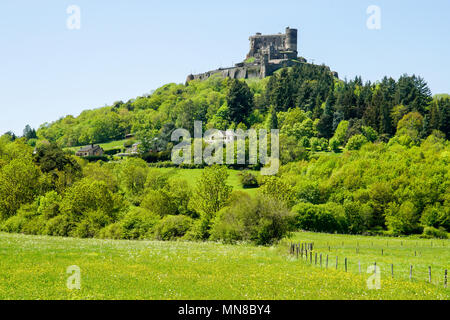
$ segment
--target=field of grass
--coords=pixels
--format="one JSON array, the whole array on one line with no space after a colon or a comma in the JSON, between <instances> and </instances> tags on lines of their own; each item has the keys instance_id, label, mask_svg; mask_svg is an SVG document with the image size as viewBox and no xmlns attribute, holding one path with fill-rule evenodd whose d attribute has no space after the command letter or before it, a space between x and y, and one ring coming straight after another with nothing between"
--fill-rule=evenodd
<instances>
[{"instance_id":1,"label":"field of grass","mask_svg":"<svg viewBox=\"0 0 450 320\"><path fill-rule=\"evenodd\" d=\"M128 140L134 140L132 139L126 139L122 140L113 141L105 143L97 144L101 147L106 151L118 148L122 148L124 147L124 143ZM64 148L64 150L74 152L78 151L81 147L79 146L75 147L72 147Z\"/></svg>"},{"instance_id":2,"label":"field of grass","mask_svg":"<svg viewBox=\"0 0 450 320\"><path fill-rule=\"evenodd\" d=\"M410 280L410 268L412 264L412 282L429 282L429 267L431 267L431 283L435 286L444 287L444 271L450 269L450 240L402 238L372 237L341 235L334 235L304 232L293 234L291 242L314 243L313 262L315 266L315 251L318 255L318 265L320 269L320 254L322 254L323 266L324 268L327 254L329 258L329 268L336 268L336 257L338 257L338 270L345 270L344 262L347 257L347 271L358 274L360 270L359 265L361 265L361 272L366 273L368 266L377 265L383 279L392 278L392 270L395 279ZM307 258L303 257L302 261L306 262Z\"/></svg>"},{"instance_id":3,"label":"field of grass","mask_svg":"<svg viewBox=\"0 0 450 320\"><path fill-rule=\"evenodd\" d=\"M184 179L189 182L189 184L193 187L198 179L199 179L204 169L185 169L163 168L157 168L163 172L167 172L175 170L177 177ZM232 186L234 191L244 191L251 195L253 195L257 192L257 188L244 188L240 182L239 177L239 173L242 172L238 170L234 170L228 169L229 176L227 181L230 186ZM253 171L254 175L259 175L259 171Z\"/></svg>"},{"instance_id":4,"label":"field of grass","mask_svg":"<svg viewBox=\"0 0 450 320\"><path fill-rule=\"evenodd\" d=\"M277 247L258 247L247 245L231 246L213 243L134 241L122 241L87 239L59 238L6 234L0 233L0 299L211 299L286 299L291 300L314 299L450 299L449 291L423 282L383 278L381 290L368 290L366 285L367 275L360 275L339 270L322 270L287 255L288 241ZM67 278L71 275L66 273L68 266L77 265L81 271L81 290L69 290L66 285ZM308 240L316 235L308 234Z\"/></svg>"}]
</instances>

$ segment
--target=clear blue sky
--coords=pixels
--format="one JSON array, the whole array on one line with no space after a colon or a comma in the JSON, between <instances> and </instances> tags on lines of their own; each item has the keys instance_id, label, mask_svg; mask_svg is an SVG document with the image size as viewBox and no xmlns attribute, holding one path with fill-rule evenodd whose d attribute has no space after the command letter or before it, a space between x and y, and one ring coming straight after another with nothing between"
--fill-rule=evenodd
<instances>
[{"instance_id":1,"label":"clear blue sky","mask_svg":"<svg viewBox=\"0 0 450 320\"><path fill-rule=\"evenodd\" d=\"M68 114L77 115L84 109L100 107L118 100L128 100L170 82L183 83L188 73L198 73L242 61L249 48L248 37L256 32L269 33L283 32L286 26L299 29L299 55L328 65L344 79L360 75L366 80L376 81L386 75L397 78L404 73L421 75L427 80L433 93L450 93L450 1L373 0L313 1L290 0L280 1L251 0L203 1L166 1L46 0L36 1L2 0L0 4L0 134L10 129L20 135L26 123L36 127L45 122L50 122ZM81 10L81 30L70 30L65 26L68 15L65 11L69 5L78 5ZM368 5L378 5L381 9L381 30L369 30L366 26Z\"/></svg>"}]
</instances>

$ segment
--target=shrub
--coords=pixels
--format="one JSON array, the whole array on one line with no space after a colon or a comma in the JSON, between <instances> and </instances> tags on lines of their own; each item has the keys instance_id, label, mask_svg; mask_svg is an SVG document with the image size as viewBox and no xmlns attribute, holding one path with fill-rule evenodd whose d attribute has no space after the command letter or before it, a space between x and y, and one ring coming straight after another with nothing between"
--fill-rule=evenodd
<instances>
[{"instance_id":1,"label":"shrub","mask_svg":"<svg viewBox=\"0 0 450 320\"><path fill-rule=\"evenodd\" d=\"M268 196L258 195L255 199L242 192L237 192L233 194L230 205L222 209L218 214L214 221L211 231L211 240L220 240L226 243L233 243L239 241L250 241L257 245L267 245L272 244L283 238L292 229L292 215L283 202Z\"/></svg>"},{"instance_id":2,"label":"shrub","mask_svg":"<svg viewBox=\"0 0 450 320\"><path fill-rule=\"evenodd\" d=\"M239 179L244 188L254 188L258 187L258 182L256 176L252 173L247 170L244 171L240 173L239 174Z\"/></svg>"},{"instance_id":3,"label":"shrub","mask_svg":"<svg viewBox=\"0 0 450 320\"><path fill-rule=\"evenodd\" d=\"M192 224L192 219L189 217L181 215L176 216L170 215L165 217L156 225L155 230L155 238L159 240L163 240L165 241L172 240L183 237L187 233L190 228Z\"/></svg>"},{"instance_id":4,"label":"shrub","mask_svg":"<svg viewBox=\"0 0 450 320\"><path fill-rule=\"evenodd\" d=\"M67 216L61 215L55 217L48 220L46 224L44 234L52 236L67 236L69 235L69 231L73 228L73 226Z\"/></svg>"},{"instance_id":5,"label":"shrub","mask_svg":"<svg viewBox=\"0 0 450 320\"><path fill-rule=\"evenodd\" d=\"M308 202L316 204L318 204L321 196L318 184L319 183L306 180L300 180L294 188L295 196L298 201L304 202Z\"/></svg>"},{"instance_id":6,"label":"shrub","mask_svg":"<svg viewBox=\"0 0 450 320\"><path fill-rule=\"evenodd\" d=\"M281 201L285 203L288 207L292 207L294 203L295 197L295 192L291 185L284 180L278 177L274 176L265 176L262 180L262 184L260 190L261 194L267 195L273 198Z\"/></svg>"},{"instance_id":7,"label":"shrub","mask_svg":"<svg viewBox=\"0 0 450 320\"><path fill-rule=\"evenodd\" d=\"M368 141L365 136L358 134L359 135L355 135L350 138L346 146L346 149L349 150L359 150L362 146L368 142Z\"/></svg>"},{"instance_id":8,"label":"shrub","mask_svg":"<svg viewBox=\"0 0 450 320\"><path fill-rule=\"evenodd\" d=\"M43 196L39 197L38 200L39 207L37 209L37 213L42 216L47 220L52 218L59 214L59 207L62 200L62 198L58 193L54 191L50 191Z\"/></svg>"},{"instance_id":9,"label":"shrub","mask_svg":"<svg viewBox=\"0 0 450 320\"><path fill-rule=\"evenodd\" d=\"M122 234L121 239L141 239L150 238L154 230L154 226L158 223L160 219L159 215L151 212L143 208L134 207L120 220L119 224L121 227ZM115 231L116 234L120 231L118 226L113 230L109 230L109 232Z\"/></svg>"},{"instance_id":10,"label":"shrub","mask_svg":"<svg viewBox=\"0 0 450 320\"><path fill-rule=\"evenodd\" d=\"M141 205L144 208L157 214L162 217L168 215L173 215L177 213L177 206L171 198L166 190L148 190L144 196Z\"/></svg>"},{"instance_id":11,"label":"shrub","mask_svg":"<svg viewBox=\"0 0 450 320\"><path fill-rule=\"evenodd\" d=\"M334 203L329 203L322 205L315 205L308 203L301 203L293 207L293 210L296 214L296 224L298 228L315 232L340 233L345 233L347 230L347 222L345 218L345 211L341 205Z\"/></svg>"},{"instance_id":12,"label":"shrub","mask_svg":"<svg viewBox=\"0 0 450 320\"><path fill-rule=\"evenodd\" d=\"M318 138L314 137L310 138L310 143L311 151L318 151L318 150L320 146L320 140Z\"/></svg>"},{"instance_id":13,"label":"shrub","mask_svg":"<svg viewBox=\"0 0 450 320\"><path fill-rule=\"evenodd\" d=\"M435 238L448 239L448 234L443 228L437 229L433 227L425 227L422 235L421 236L421 237L426 238Z\"/></svg>"},{"instance_id":14,"label":"shrub","mask_svg":"<svg viewBox=\"0 0 450 320\"><path fill-rule=\"evenodd\" d=\"M352 234L361 234L367 230L371 213L371 209L368 205L357 202L346 201L344 204L345 213L348 226L348 232Z\"/></svg>"},{"instance_id":15,"label":"shrub","mask_svg":"<svg viewBox=\"0 0 450 320\"><path fill-rule=\"evenodd\" d=\"M375 142L378 138L378 134L372 127L368 126L362 126L361 130L363 134L369 142Z\"/></svg>"},{"instance_id":16,"label":"shrub","mask_svg":"<svg viewBox=\"0 0 450 320\"><path fill-rule=\"evenodd\" d=\"M420 231L419 220L420 216L414 204L410 201L406 201L399 205L397 203L391 202L385 212L386 218L386 224L391 232L396 235L401 234L407 234L416 233Z\"/></svg>"},{"instance_id":17,"label":"shrub","mask_svg":"<svg viewBox=\"0 0 450 320\"><path fill-rule=\"evenodd\" d=\"M118 213L122 208L123 205L121 197L117 194L113 194L104 181L95 181L88 178L84 178L76 183L67 190L61 203L60 209L61 213L67 215L70 219L72 221L76 223L82 221L89 213L91 218L98 221L102 227L114 221Z\"/></svg>"},{"instance_id":18,"label":"shrub","mask_svg":"<svg viewBox=\"0 0 450 320\"><path fill-rule=\"evenodd\" d=\"M448 232L450 229L450 211L448 207L442 206L438 203L434 206L427 206L423 212L420 220L423 225L432 227L437 228L444 227Z\"/></svg>"},{"instance_id":19,"label":"shrub","mask_svg":"<svg viewBox=\"0 0 450 320\"><path fill-rule=\"evenodd\" d=\"M95 162L100 161L107 162L109 160L108 156L104 155L100 156L88 156L83 158L90 162Z\"/></svg>"},{"instance_id":20,"label":"shrub","mask_svg":"<svg viewBox=\"0 0 450 320\"><path fill-rule=\"evenodd\" d=\"M331 138L333 139L330 139L329 144L330 149L335 153L341 152L340 151L340 145L339 141L335 138Z\"/></svg>"},{"instance_id":21,"label":"shrub","mask_svg":"<svg viewBox=\"0 0 450 320\"><path fill-rule=\"evenodd\" d=\"M105 150L104 153L106 155L112 156L121 152L122 151L121 148L112 148L114 149Z\"/></svg>"},{"instance_id":22,"label":"shrub","mask_svg":"<svg viewBox=\"0 0 450 320\"><path fill-rule=\"evenodd\" d=\"M11 217L2 223L1 227L1 231L12 233L21 233L26 222L28 221L26 217L16 215Z\"/></svg>"},{"instance_id":23,"label":"shrub","mask_svg":"<svg viewBox=\"0 0 450 320\"><path fill-rule=\"evenodd\" d=\"M74 228L69 232L69 236L77 238L92 238L96 236L100 230L99 226L94 223L91 221L86 219L76 224Z\"/></svg>"},{"instance_id":24,"label":"shrub","mask_svg":"<svg viewBox=\"0 0 450 320\"><path fill-rule=\"evenodd\" d=\"M100 238L105 239L110 239L119 240L124 238L124 229L122 224L120 223L114 223L107 226L100 230L99 235Z\"/></svg>"}]
</instances>

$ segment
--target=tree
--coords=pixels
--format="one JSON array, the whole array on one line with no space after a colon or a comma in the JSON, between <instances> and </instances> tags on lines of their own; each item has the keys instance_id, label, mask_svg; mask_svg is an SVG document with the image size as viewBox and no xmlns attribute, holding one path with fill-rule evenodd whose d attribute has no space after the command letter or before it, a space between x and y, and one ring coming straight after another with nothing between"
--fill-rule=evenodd
<instances>
[{"instance_id":1,"label":"tree","mask_svg":"<svg viewBox=\"0 0 450 320\"><path fill-rule=\"evenodd\" d=\"M368 142L365 136L363 135L353 135L349 140L346 146L346 149L349 150L359 150L364 144Z\"/></svg>"},{"instance_id":2,"label":"tree","mask_svg":"<svg viewBox=\"0 0 450 320\"><path fill-rule=\"evenodd\" d=\"M41 173L38 167L28 159L24 159L18 158L11 161L0 169L0 220L5 219L15 214L18 209L24 204L32 202L36 196L40 194L41 190Z\"/></svg>"},{"instance_id":3,"label":"tree","mask_svg":"<svg viewBox=\"0 0 450 320\"><path fill-rule=\"evenodd\" d=\"M267 120L266 119L267 125L267 129L269 130L274 129L278 129L278 120L277 113L274 107L272 106L271 105L270 109Z\"/></svg>"},{"instance_id":4,"label":"tree","mask_svg":"<svg viewBox=\"0 0 450 320\"><path fill-rule=\"evenodd\" d=\"M37 138L36 131L29 126L31 125L26 125L26 126L23 131L23 137L27 138L26 139L26 140L35 139Z\"/></svg>"},{"instance_id":5,"label":"tree","mask_svg":"<svg viewBox=\"0 0 450 320\"><path fill-rule=\"evenodd\" d=\"M243 81L232 79L230 82L228 91L226 99L229 111L230 119L237 124L241 122L246 123L246 118L252 110L253 106L253 95L250 90L247 84Z\"/></svg>"},{"instance_id":6,"label":"tree","mask_svg":"<svg viewBox=\"0 0 450 320\"><path fill-rule=\"evenodd\" d=\"M347 131L349 127L349 122L345 120L343 121L341 121L336 130L332 139L336 140L338 143L338 144L342 146L345 142Z\"/></svg>"},{"instance_id":7,"label":"tree","mask_svg":"<svg viewBox=\"0 0 450 320\"><path fill-rule=\"evenodd\" d=\"M317 125L317 129L319 136L319 137L323 137L328 139L332 137L333 133L333 109L328 100L325 105L325 109Z\"/></svg>"},{"instance_id":8,"label":"tree","mask_svg":"<svg viewBox=\"0 0 450 320\"><path fill-rule=\"evenodd\" d=\"M139 197L145 189L147 178L149 171L148 167L145 161L141 159L129 158L118 168L118 175L120 183L122 189L128 196L132 197Z\"/></svg>"},{"instance_id":9,"label":"tree","mask_svg":"<svg viewBox=\"0 0 450 320\"><path fill-rule=\"evenodd\" d=\"M412 139L413 142L417 144L420 140L420 133L423 128L423 117L420 113L416 112L410 112L401 119L398 124L397 129L397 136L405 135Z\"/></svg>"},{"instance_id":10,"label":"tree","mask_svg":"<svg viewBox=\"0 0 450 320\"><path fill-rule=\"evenodd\" d=\"M96 231L110 223L115 221L123 205L121 197L117 194L112 193L104 181L95 181L88 178L83 178L68 189L65 194L62 202L60 208L61 213L68 217L74 226L81 223L91 223L96 227Z\"/></svg>"},{"instance_id":11,"label":"tree","mask_svg":"<svg viewBox=\"0 0 450 320\"><path fill-rule=\"evenodd\" d=\"M202 224L201 236L205 239L209 237L209 231L212 220L217 212L226 205L232 191L232 187L227 184L228 173L226 167L223 167L215 165L210 167L205 168L194 189L193 196L191 200L190 207L200 213Z\"/></svg>"}]
</instances>

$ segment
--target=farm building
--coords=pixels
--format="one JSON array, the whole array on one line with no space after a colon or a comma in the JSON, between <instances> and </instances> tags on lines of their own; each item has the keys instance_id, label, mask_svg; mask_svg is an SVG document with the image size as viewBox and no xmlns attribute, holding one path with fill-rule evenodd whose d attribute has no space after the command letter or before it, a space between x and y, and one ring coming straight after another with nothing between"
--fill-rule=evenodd
<instances>
[{"instance_id":1,"label":"farm building","mask_svg":"<svg viewBox=\"0 0 450 320\"><path fill-rule=\"evenodd\" d=\"M92 145L94 144L80 148L76 153L76 156L82 157L97 156L102 156L104 152L104 150L98 145Z\"/></svg>"}]
</instances>

